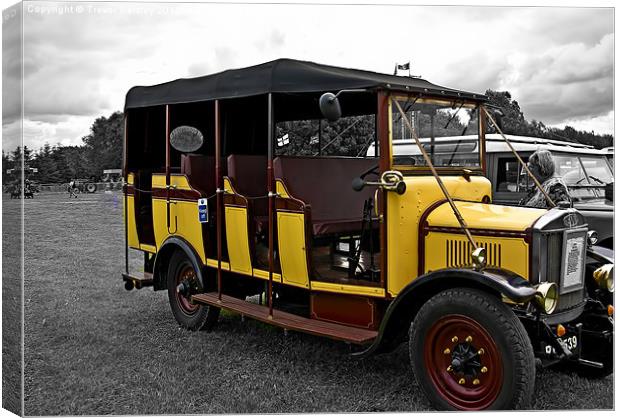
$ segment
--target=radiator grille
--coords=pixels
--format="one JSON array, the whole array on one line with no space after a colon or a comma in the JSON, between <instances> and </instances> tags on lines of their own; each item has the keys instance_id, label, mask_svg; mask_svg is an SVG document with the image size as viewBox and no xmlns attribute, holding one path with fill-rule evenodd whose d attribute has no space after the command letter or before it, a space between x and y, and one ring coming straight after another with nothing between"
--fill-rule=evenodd
<instances>
[{"instance_id":1,"label":"radiator grille","mask_svg":"<svg viewBox=\"0 0 620 418\"><path fill-rule=\"evenodd\" d=\"M472 265L471 253L474 249L469 241L463 240L446 240L446 265L449 267L467 267ZM501 244L493 243L487 243L477 242L476 246L485 248L487 256L487 266L501 267L501 255L502 253Z\"/></svg>"},{"instance_id":2,"label":"radiator grille","mask_svg":"<svg viewBox=\"0 0 620 418\"><path fill-rule=\"evenodd\" d=\"M545 234L547 242L547 264L546 275L547 281L556 283L559 289L561 284L560 281L562 273L561 269L562 263L562 251L564 244L563 231ZM584 287L571 292L562 294L561 294L558 301L557 311L561 311L579 304L584 301Z\"/></svg>"}]
</instances>

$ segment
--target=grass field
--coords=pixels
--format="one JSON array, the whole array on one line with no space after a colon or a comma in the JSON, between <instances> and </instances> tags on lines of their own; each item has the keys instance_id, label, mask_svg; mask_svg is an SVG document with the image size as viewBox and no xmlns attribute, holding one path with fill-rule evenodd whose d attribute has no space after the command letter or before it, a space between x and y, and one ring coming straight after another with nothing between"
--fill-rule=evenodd
<instances>
[{"instance_id":1,"label":"grass field","mask_svg":"<svg viewBox=\"0 0 620 418\"><path fill-rule=\"evenodd\" d=\"M166 293L148 289L126 292L120 277L123 267L122 203L119 195L98 193L69 200L65 194L43 194L25 202L26 224L25 251L25 415L183 414L240 413L413 411L432 409L414 381L405 344L392 353L363 360L351 359L347 344L292 332L285 335L282 330L230 314L224 314L214 332L190 332L179 329L168 307ZM613 377L598 381L544 369L537 374L534 409L613 409ZM4 199L4 211L14 210L20 202Z\"/></svg>"},{"instance_id":2,"label":"grass field","mask_svg":"<svg viewBox=\"0 0 620 418\"><path fill-rule=\"evenodd\" d=\"M21 209L18 201L4 207L2 214L2 346L2 407L16 414L22 414L22 366L22 287L21 283L22 225Z\"/></svg>"}]
</instances>

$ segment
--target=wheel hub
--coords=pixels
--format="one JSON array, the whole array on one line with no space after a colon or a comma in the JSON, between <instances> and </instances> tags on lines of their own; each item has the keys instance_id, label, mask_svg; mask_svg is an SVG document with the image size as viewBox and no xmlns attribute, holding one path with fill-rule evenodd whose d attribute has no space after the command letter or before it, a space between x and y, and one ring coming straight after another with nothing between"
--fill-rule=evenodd
<instances>
[{"instance_id":1,"label":"wheel hub","mask_svg":"<svg viewBox=\"0 0 620 418\"><path fill-rule=\"evenodd\" d=\"M192 315L197 311L200 306L192 303L190 301L191 294L198 288L198 280L192 267L186 267L177 277L177 283L176 296L180 307L183 312L188 315Z\"/></svg>"},{"instance_id":2,"label":"wheel hub","mask_svg":"<svg viewBox=\"0 0 620 418\"><path fill-rule=\"evenodd\" d=\"M466 376L473 377L478 376L482 367L480 356L478 353L478 349L471 343L458 343L451 351L451 360L450 364L453 372L456 374L462 374Z\"/></svg>"},{"instance_id":3,"label":"wheel hub","mask_svg":"<svg viewBox=\"0 0 620 418\"><path fill-rule=\"evenodd\" d=\"M501 355L495 341L482 325L471 318L461 315L447 315L440 319L431 326L427 334L424 345L424 356L425 364L432 382L438 393L456 408L465 410L484 409L492 405L501 390L503 377L503 371Z\"/></svg>"}]
</instances>

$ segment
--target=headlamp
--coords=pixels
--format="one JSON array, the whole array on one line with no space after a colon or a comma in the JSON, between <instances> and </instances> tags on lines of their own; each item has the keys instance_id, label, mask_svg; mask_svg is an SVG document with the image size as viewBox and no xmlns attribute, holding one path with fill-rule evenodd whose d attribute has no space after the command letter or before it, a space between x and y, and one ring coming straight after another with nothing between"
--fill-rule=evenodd
<instances>
[{"instance_id":1,"label":"headlamp","mask_svg":"<svg viewBox=\"0 0 620 418\"><path fill-rule=\"evenodd\" d=\"M594 279L600 288L608 290L610 292L614 292L614 279L613 275L614 271L614 264L606 264L596 269L593 274Z\"/></svg>"},{"instance_id":2,"label":"headlamp","mask_svg":"<svg viewBox=\"0 0 620 418\"><path fill-rule=\"evenodd\" d=\"M486 252L485 248L479 247L474 250L471 255L473 267L477 270L479 270L485 267L486 265Z\"/></svg>"},{"instance_id":3,"label":"headlamp","mask_svg":"<svg viewBox=\"0 0 620 418\"><path fill-rule=\"evenodd\" d=\"M550 282L540 283L536 288L535 300L539 307L547 314L553 313L557 306L558 298L558 289L557 284Z\"/></svg>"},{"instance_id":4,"label":"headlamp","mask_svg":"<svg viewBox=\"0 0 620 418\"><path fill-rule=\"evenodd\" d=\"M598 241L598 234L596 231L592 230L591 230L587 232L587 236L588 244L591 245L595 245Z\"/></svg>"}]
</instances>

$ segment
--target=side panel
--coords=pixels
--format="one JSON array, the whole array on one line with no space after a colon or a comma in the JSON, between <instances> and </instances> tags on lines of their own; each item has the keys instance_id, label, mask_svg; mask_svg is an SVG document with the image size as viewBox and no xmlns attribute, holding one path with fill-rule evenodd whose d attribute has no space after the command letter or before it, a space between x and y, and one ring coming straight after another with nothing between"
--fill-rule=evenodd
<instances>
[{"instance_id":1,"label":"side panel","mask_svg":"<svg viewBox=\"0 0 620 418\"><path fill-rule=\"evenodd\" d=\"M139 249L139 243L137 229L136 225L135 208L135 202L133 194L134 179L134 175L130 172L127 177L126 200L122 203L127 205L127 208L123 210L123 217L127 214L127 240L129 248Z\"/></svg>"},{"instance_id":2,"label":"side panel","mask_svg":"<svg viewBox=\"0 0 620 418\"><path fill-rule=\"evenodd\" d=\"M387 290L390 295L395 295L414 278L418 276L418 236L420 219L424 213L431 205L445 198L433 176L411 176L404 179L407 185L407 192L401 196L395 193L388 193L387 212L387 247L388 279ZM479 176L472 176L468 182L463 176L444 176L442 179L451 196L455 199L474 201L481 201L484 196L491 196L491 185L487 178Z\"/></svg>"},{"instance_id":3,"label":"side panel","mask_svg":"<svg viewBox=\"0 0 620 418\"><path fill-rule=\"evenodd\" d=\"M455 268L471 266L471 249L469 243L462 234L454 234L431 232L426 236L424 245L428 249L425 253L424 273L446 268ZM487 266L499 268L511 271L524 278L529 276L529 247L522 238L486 237L473 236L478 245L485 248L487 252Z\"/></svg>"},{"instance_id":4,"label":"side panel","mask_svg":"<svg viewBox=\"0 0 620 418\"><path fill-rule=\"evenodd\" d=\"M318 292L311 293L311 318L326 321L369 329L377 329L380 322L380 316L377 307L376 300L365 297L334 294Z\"/></svg>"},{"instance_id":5,"label":"side panel","mask_svg":"<svg viewBox=\"0 0 620 418\"><path fill-rule=\"evenodd\" d=\"M277 212L277 219L278 242L283 283L308 288L309 284L305 242L305 223L304 214L284 212Z\"/></svg>"},{"instance_id":6,"label":"side panel","mask_svg":"<svg viewBox=\"0 0 620 418\"><path fill-rule=\"evenodd\" d=\"M225 206L225 216L226 240L228 251L230 266L231 271L252 275L252 265L251 261L248 237L247 212L246 208L231 206Z\"/></svg>"},{"instance_id":7,"label":"side panel","mask_svg":"<svg viewBox=\"0 0 620 418\"><path fill-rule=\"evenodd\" d=\"M186 240L200 257L202 263L206 265L206 260L201 223L199 222L197 200L201 194L191 188L185 175L172 174L170 180L172 188L170 192L170 226L167 225L167 208L165 174L153 174L152 183L154 196L153 201L153 220L155 239L158 249L169 236L179 236Z\"/></svg>"}]
</instances>

